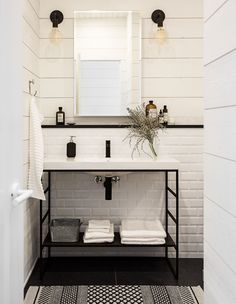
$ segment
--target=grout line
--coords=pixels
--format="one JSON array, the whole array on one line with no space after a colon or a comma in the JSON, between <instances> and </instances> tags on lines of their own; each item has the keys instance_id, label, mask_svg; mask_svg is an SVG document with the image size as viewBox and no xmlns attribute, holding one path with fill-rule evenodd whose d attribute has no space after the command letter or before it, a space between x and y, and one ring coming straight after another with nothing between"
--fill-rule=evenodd
<instances>
[{"instance_id":1,"label":"grout line","mask_svg":"<svg viewBox=\"0 0 236 304\"><path fill-rule=\"evenodd\" d=\"M143 76L140 78L145 79L203 79L203 76L163 76L165 77L161 76L155 76L151 77L147 76Z\"/></svg>"},{"instance_id":2,"label":"grout line","mask_svg":"<svg viewBox=\"0 0 236 304\"><path fill-rule=\"evenodd\" d=\"M212 60L206 64L204 64L204 67L207 67L212 64L218 61L231 54L235 52L236 50L236 48L233 48L233 49L216 58Z\"/></svg>"},{"instance_id":3,"label":"grout line","mask_svg":"<svg viewBox=\"0 0 236 304\"><path fill-rule=\"evenodd\" d=\"M212 107L207 108L203 109L208 111L209 110L214 110L227 108L231 108L236 106L236 104L231 104L233 105L226 105L224 106Z\"/></svg>"},{"instance_id":4,"label":"grout line","mask_svg":"<svg viewBox=\"0 0 236 304\"><path fill-rule=\"evenodd\" d=\"M160 59L158 60L167 59L203 59L203 57L142 57L142 59Z\"/></svg>"},{"instance_id":5,"label":"grout line","mask_svg":"<svg viewBox=\"0 0 236 304\"><path fill-rule=\"evenodd\" d=\"M199 37L168 37L167 40L194 40L192 39L197 40L203 40L203 36ZM142 37L141 40L152 40L156 41L156 38L148 38Z\"/></svg>"},{"instance_id":6,"label":"grout line","mask_svg":"<svg viewBox=\"0 0 236 304\"><path fill-rule=\"evenodd\" d=\"M27 45L23 40L22 42L24 46L25 44L25 48L26 46L32 53L32 55L33 53L38 60L41 58L32 50L32 48L31 47Z\"/></svg>"},{"instance_id":7,"label":"grout line","mask_svg":"<svg viewBox=\"0 0 236 304\"><path fill-rule=\"evenodd\" d=\"M229 215L233 217L234 218L236 218L236 215L232 214L231 212L227 210L216 202L210 198L206 195L205 194L205 198L207 198L210 202L214 204L219 208L225 212Z\"/></svg>"},{"instance_id":8,"label":"grout line","mask_svg":"<svg viewBox=\"0 0 236 304\"><path fill-rule=\"evenodd\" d=\"M176 77L168 76L163 76L165 77L160 76L154 77L144 76L140 78L145 79L203 79L203 77L201 76L174 76ZM51 77L38 77L38 78L46 80L49 79L49 80L52 79L74 79L74 77L72 76L55 76ZM133 77L136 78L138 77Z\"/></svg>"},{"instance_id":9,"label":"grout line","mask_svg":"<svg viewBox=\"0 0 236 304\"><path fill-rule=\"evenodd\" d=\"M187 17L183 17L179 16L181 17L166 17L165 21L166 20L182 20L180 19L187 20L193 20L191 19L198 20L203 20L203 17L193 17L189 16ZM64 20L73 20L76 18L72 17L64 17ZM39 17L40 20L48 20L48 18L46 17ZM146 20L150 20L150 17L141 17L141 19Z\"/></svg>"},{"instance_id":10,"label":"grout line","mask_svg":"<svg viewBox=\"0 0 236 304\"><path fill-rule=\"evenodd\" d=\"M208 241L205 237L204 239L207 244L215 253L225 266L227 266L228 269L232 271L231 272L235 275L236 275L236 273L232 267L231 269L231 266L227 263L225 261L222 257Z\"/></svg>"},{"instance_id":11,"label":"grout line","mask_svg":"<svg viewBox=\"0 0 236 304\"><path fill-rule=\"evenodd\" d=\"M213 13L204 20L204 23L208 22L222 7L230 0L225 0Z\"/></svg>"},{"instance_id":12,"label":"grout line","mask_svg":"<svg viewBox=\"0 0 236 304\"><path fill-rule=\"evenodd\" d=\"M27 1L35 13L38 19L40 19L40 18L36 10L32 4L30 0L27 0Z\"/></svg>"},{"instance_id":13,"label":"grout line","mask_svg":"<svg viewBox=\"0 0 236 304\"><path fill-rule=\"evenodd\" d=\"M40 79L40 77L26 67L24 65L23 68L24 69L33 75L37 78L38 78L39 81Z\"/></svg>"},{"instance_id":14,"label":"grout line","mask_svg":"<svg viewBox=\"0 0 236 304\"><path fill-rule=\"evenodd\" d=\"M215 154L207 152L205 152L205 154L213 156L217 158L223 159L228 161L236 163L236 160L230 158L224 157L220 155Z\"/></svg>"},{"instance_id":15,"label":"grout line","mask_svg":"<svg viewBox=\"0 0 236 304\"><path fill-rule=\"evenodd\" d=\"M40 37L38 33L37 33L33 27L25 17L24 15L23 18L24 20L34 33L37 37L39 40L40 38Z\"/></svg>"}]
</instances>

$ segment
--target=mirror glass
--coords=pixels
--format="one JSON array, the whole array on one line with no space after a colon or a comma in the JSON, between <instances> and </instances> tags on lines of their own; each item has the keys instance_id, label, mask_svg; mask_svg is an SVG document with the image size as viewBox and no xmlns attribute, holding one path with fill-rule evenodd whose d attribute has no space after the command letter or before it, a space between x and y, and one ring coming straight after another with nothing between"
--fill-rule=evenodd
<instances>
[{"instance_id":1,"label":"mirror glass","mask_svg":"<svg viewBox=\"0 0 236 304\"><path fill-rule=\"evenodd\" d=\"M75 94L74 111L76 116L127 116L127 107L134 107L141 103L141 19L139 13L130 11L122 12L118 11L114 12L110 11L81 11L75 12L74 25L74 50L75 72Z\"/></svg>"}]
</instances>

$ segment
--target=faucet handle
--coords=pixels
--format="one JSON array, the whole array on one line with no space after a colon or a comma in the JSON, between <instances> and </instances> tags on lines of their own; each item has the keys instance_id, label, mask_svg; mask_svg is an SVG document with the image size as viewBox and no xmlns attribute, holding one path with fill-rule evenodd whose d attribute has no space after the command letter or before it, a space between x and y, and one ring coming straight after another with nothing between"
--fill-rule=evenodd
<instances>
[{"instance_id":1,"label":"faucet handle","mask_svg":"<svg viewBox=\"0 0 236 304\"><path fill-rule=\"evenodd\" d=\"M110 146L111 142L110 140L106 140L106 153L105 157L108 158L112 157L111 156L111 144Z\"/></svg>"}]
</instances>

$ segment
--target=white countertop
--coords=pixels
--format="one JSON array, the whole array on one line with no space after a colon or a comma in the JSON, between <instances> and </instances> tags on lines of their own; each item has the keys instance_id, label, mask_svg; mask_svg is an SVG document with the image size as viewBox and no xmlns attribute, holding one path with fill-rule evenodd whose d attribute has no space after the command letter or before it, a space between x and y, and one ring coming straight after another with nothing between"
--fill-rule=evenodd
<instances>
[{"instance_id":1,"label":"white countertop","mask_svg":"<svg viewBox=\"0 0 236 304\"><path fill-rule=\"evenodd\" d=\"M120 159L116 158L80 158L79 156L74 159L62 158L46 158L44 161L44 170L79 170L87 171L106 170L116 170L114 171L123 170L175 170L179 169L180 162L173 158L168 158L160 157L155 160L149 159L135 159L133 160L129 158Z\"/></svg>"}]
</instances>

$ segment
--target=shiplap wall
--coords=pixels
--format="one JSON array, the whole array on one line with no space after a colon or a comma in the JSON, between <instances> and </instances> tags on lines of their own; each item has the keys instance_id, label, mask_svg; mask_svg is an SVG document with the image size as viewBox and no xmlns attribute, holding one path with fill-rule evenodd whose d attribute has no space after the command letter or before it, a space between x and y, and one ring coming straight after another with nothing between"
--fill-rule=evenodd
<instances>
[{"instance_id":1,"label":"shiplap wall","mask_svg":"<svg viewBox=\"0 0 236 304\"><path fill-rule=\"evenodd\" d=\"M205 161L205 224L205 257L204 276L205 286L204 290L205 294L205 304L220 303L224 303L231 304L236 303L236 264L235 260L236 250L236 207L235 200L236 190L235 186L236 178L236 143L235 139L236 131L235 123L236 109L236 35L231 32L235 29L236 23L235 18L236 4L236 0L205 0L205 54L204 58L206 79L205 84Z\"/></svg>"},{"instance_id":2,"label":"shiplap wall","mask_svg":"<svg viewBox=\"0 0 236 304\"><path fill-rule=\"evenodd\" d=\"M173 0L150 0L146 2L141 0L117 1L98 0L80 1L70 0L65 2L53 0L49 1L41 0L40 15L40 36L41 40L40 57L41 99L41 108L47 122L55 122L55 116L58 106L64 106L68 120L73 117L73 45L74 10L132 10L141 12L142 22L142 100L146 102L150 99L154 99L158 106L168 105L170 116L174 118L177 123L202 123L203 96L202 81L202 58L203 54L202 37L202 0L182 0L177 2ZM66 17L60 27L64 38L59 47L53 47L50 43L48 38L51 27L51 23L48 17L55 8L60 9ZM154 38L156 26L151 20L151 13L158 8L163 9L166 14L165 26L169 37L166 44L160 46Z\"/></svg>"},{"instance_id":3,"label":"shiplap wall","mask_svg":"<svg viewBox=\"0 0 236 304\"><path fill-rule=\"evenodd\" d=\"M39 0L24 0L23 2L24 6L22 22L23 22L23 91L24 113L23 111L24 129L23 141L24 147L23 172L23 181L24 183L23 188L27 188L29 157L29 153L28 149L29 145L29 106L31 97L29 94L29 80L35 79L35 84L32 88L33 91L37 90L39 95L39 86L40 82L39 73L39 46L40 42L39 35ZM26 280L38 256L38 201L30 199L24 205L25 210L24 213L24 256L25 260L24 265L24 279Z\"/></svg>"}]
</instances>

